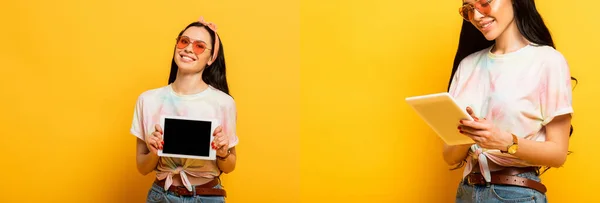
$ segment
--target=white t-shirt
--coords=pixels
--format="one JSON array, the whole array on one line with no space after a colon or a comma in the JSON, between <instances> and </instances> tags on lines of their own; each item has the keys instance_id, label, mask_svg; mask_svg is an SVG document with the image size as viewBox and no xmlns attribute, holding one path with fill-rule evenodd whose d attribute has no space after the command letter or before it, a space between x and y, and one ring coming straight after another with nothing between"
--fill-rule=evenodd
<instances>
[{"instance_id":1,"label":"white t-shirt","mask_svg":"<svg viewBox=\"0 0 600 203\"><path fill-rule=\"evenodd\" d=\"M569 67L563 55L550 46L542 46L530 44L514 52L501 55L491 53L491 47L472 54L462 60L451 83L449 92L463 108L470 106L478 117L490 120L501 130L506 131L522 138L539 141L545 141L546 135L544 126L553 120L556 116L573 113L571 77ZM474 144L470 151L471 155L467 159L468 163L464 175L468 174L475 163L473 159L478 159L482 171L486 171L487 158L501 166L534 166L509 154L502 153L498 150L490 150L482 149Z\"/></svg>"},{"instance_id":2,"label":"white t-shirt","mask_svg":"<svg viewBox=\"0 0 600 203\"><path fill-rule=\"evenodd\" d=\"M211 86L199 93L191 95L178 95L169 84L163 87L146 91L139 96L135 109L133 120L130 132L138 138L142 140L151 135L155 130L155 124L160 124L160 119L162 115L173 116L179 116L193 118L203 118L216 119L220 121L223 133L229 137L230 141L229 148L233 147L237 145L239 141L236 133L236 117L237 115L235 103L232 97L225 93ZM202 177L211 179L221 174L216 161L165 157L160 157L156 170L158 180L167 179L164 189L168 189L172 182L173 175L177 174L181 174L183 184L190 189L189 183L186 177L189 175L196 177Z\"/></svg>"}]
</instances>

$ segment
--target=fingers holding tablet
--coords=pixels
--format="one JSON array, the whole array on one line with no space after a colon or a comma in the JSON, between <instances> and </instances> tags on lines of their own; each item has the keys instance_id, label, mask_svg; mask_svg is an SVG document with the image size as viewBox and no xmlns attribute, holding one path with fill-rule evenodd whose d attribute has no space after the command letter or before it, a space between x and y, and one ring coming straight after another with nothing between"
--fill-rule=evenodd
<instances>
[{"instance_id":1,"label":"fingers holding tablet","mask_svg":"<svg viewBox=\"0 0 600 203\"><path fill-rule=\"evenodd\" d=\"M223 132L222 131L222 127L220 126L218 126L215 130L213 134L215 136L219 133Z\"/></svg>"},{"instance_id":2,"label":"fingers holding tablet","mask_svg":"<svg viewBox=\"0 0 600 203\"><path fill-rule=\"evenodd\" d=\"M156 154L158 154L158 150L160 149L160 144L159 146L158 140L153 134L146 139L146 143L147 147L151 153Z\"/></svg>"},{"instance_id":3,"label":"fingers holding tablet","mask_svg":"<svg viewBox=\"0 0 600 203\"><path fill-rule=\"evenodd\" d=\"M222 157L227 155L229 146L229 140L226 135L222 132L222 127L220 126L218 127L217 127L213 136L215 136L212 144L211 144L214 150L217 150L217 156L218 156Z\"/></svg>"},{"instance_id":4,"label":"fingers holding tablet","mask_svg":"<svg viewBox=\"0 0 600 203\"><path fill-rule=\"evenodd\" d=\"M160 134L159 138L162 139L162 136L163 132L162 128L159 124L155 124L155 131L153 132L157 133L156 132L160 133Z\"/></svg>"},{"instance_id":5,"label":"fingers holding tablet","mask_svg":"<svg viewBox=\"0 0 600 203\"><path fill-rule=\"evenodd\" d=\"M156 124L155 126L155 130L146 140L147 146L150 151L155 154L158 154L158 150L162 149L163 147L164 142L163 141L163 133L162 129L159 124Z\"/></svg>"}]
</instances>

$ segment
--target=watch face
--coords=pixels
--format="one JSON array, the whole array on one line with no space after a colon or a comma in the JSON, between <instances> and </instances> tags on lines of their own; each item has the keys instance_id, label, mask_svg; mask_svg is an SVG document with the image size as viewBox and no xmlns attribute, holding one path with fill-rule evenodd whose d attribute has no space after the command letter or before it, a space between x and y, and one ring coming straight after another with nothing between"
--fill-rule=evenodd
<instances>
[{"instance_id":1,"label":"watch face","mask_svg":"<svg viewBox=\"0 0 600 203\"><path fill-rule=\"evenodd\" d=\"M509 154L513 154L517 152L518 145L511 145L513 146L509 147L508 152Z\"/></svg>"}]
</instances>

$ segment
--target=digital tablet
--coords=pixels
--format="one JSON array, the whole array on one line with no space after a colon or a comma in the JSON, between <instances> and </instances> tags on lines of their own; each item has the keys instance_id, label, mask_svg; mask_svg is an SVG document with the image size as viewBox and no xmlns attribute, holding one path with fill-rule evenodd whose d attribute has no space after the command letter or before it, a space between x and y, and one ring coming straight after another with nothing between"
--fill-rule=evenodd
<instances>
[{"instance_id":1,"label":"digital tablet","mask_svg":"<svg viewBox=\"0 0 600 203\"><path fill-rule=\"evenodd\" d=\"M174 116L161 116L161 124L163 131L163 149L158 151L159 156L167 157L184 158L210 160L216 160L216 151L210 146L214 138L213 133L219 124L217 120L213 119L206 119L190 118Z\"/></svg>"},{"instance_id":2,"label":"digital tablet","mask_svg":"<svg viewBox=\"0 0 600 203\"><path fill-rule=\"evenodd\" d=\"M446 144L451 145L471 144L476 143L469 137L460 133L459 132L458 127L460 124L460 120L469 120L473 121L473 118L468 114L466 110L459 106L449 93L445 92L443 93L432 94L405 98L407 99L405 100L428 125Z\"/></svg>"}]
</instances>

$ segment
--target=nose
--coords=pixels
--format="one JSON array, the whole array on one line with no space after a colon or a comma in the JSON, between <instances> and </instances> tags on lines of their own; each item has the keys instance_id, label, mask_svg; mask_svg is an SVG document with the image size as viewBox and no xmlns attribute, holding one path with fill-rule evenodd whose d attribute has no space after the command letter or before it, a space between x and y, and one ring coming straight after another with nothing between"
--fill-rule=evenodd
<instances>
[{"instance_id":1,"label":"nose","mask_svg":"<svg viewBox=\"0 0 600 203\"><path fill-rule=\"evenodd\" d=\"M193 43L189 43L183 50L188 53L193 53L193 47L192 49Z\"/></svg>"},{"instance_id":2,"label":"nose","mask_svg":"<svg viewBox=\"0 0 600 203\"><path fill-rule=\"evenodd\" d=\"M484 16L481 12L480 13L478 9L473 9L473 20L476 21L480 21L485 15Z\"/></svg>"}]
</instances>

